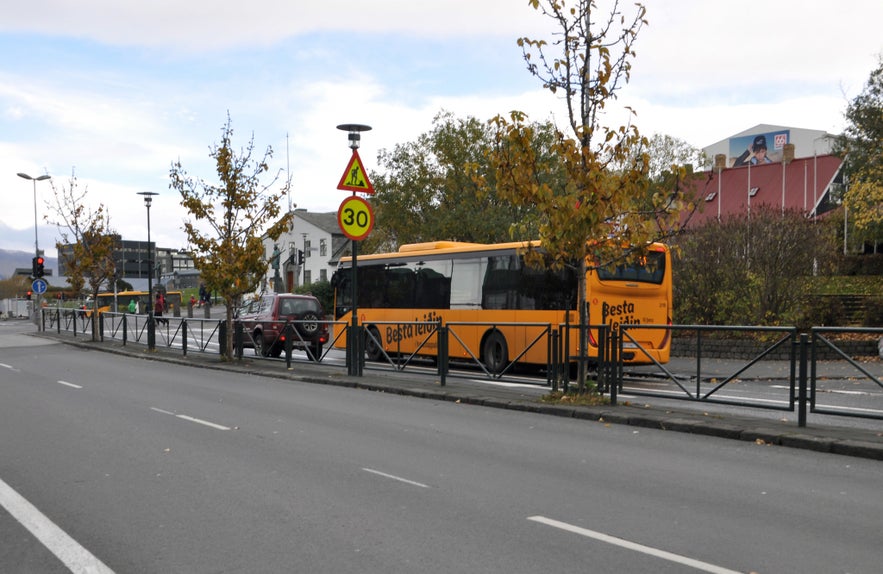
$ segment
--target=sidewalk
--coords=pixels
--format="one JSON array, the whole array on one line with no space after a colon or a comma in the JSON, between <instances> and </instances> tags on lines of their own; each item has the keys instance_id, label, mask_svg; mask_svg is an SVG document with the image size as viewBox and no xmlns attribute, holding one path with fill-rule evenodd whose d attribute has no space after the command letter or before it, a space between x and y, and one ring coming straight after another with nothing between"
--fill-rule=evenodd
<instances>
[{"instance_id":1,"label":"sidewalk","mask_svg":"<svg viewBox=\"0 0 883 574\"><path fill-rule=\"evenodd\" d=\"M246 354L241 361L223 362L219 356L193 352L184 357L180 350L160 348L153 352L140 345L123 346L118 342L96 343L50 332L33 334L86 348L146 359L269 377L299 382L340 386L440 400L585 420L589 423L618 424L719 437L752 442L759 445L775 445L879 460L883 460L883 421L877 429L864 429L816 423L800 429L795 422L717 412L711 413L668 407L623 405L611 406L565 406L540 403L539 397L547 387L525 389L520 386L484 385L449 376L443 388L437 379L428 384L427 377L417 381L408 373L366 368L361 377L349 376L344 369L303 362L293 363L289 371L284 362L264 360Z\"/></svg>"}]
</instances>

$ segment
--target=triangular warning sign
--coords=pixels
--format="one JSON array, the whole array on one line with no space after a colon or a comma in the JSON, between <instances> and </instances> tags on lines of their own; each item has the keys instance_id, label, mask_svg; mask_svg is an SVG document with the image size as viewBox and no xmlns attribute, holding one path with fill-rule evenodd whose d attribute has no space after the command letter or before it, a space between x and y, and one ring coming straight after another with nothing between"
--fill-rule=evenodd
<instances>
[{"instance_id":1,"label":"triangular warning sign","mask_svg":"<svg viewBox=\"0 0 883 574\"><path fill-rule=\"evenodd\" d=\"M375 194L374 189L363 166L359 156L358 151L354 149L351 159L338 184L337 189L370 194Z\"/></svg>"}]
</instances>

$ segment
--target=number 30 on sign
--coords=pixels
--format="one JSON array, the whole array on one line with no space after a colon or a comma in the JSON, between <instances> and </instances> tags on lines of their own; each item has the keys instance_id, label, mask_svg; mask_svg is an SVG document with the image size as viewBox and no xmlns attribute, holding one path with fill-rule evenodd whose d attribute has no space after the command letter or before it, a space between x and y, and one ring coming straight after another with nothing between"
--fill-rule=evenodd
<instances>
[{"instance_id":1,"label":"number 30 on sign","mask_svg":"<svg viewBox=\"0 0 883 574\"><path fill-rule=\"evenodd\" d=\"M374 217L372 209L369 203L361 197L355 195L345 199L341 204L338 211L338 223L345 236L355 241L358 241L366 238L373 228L374 222Z\"/></svg>"}]
</instances>

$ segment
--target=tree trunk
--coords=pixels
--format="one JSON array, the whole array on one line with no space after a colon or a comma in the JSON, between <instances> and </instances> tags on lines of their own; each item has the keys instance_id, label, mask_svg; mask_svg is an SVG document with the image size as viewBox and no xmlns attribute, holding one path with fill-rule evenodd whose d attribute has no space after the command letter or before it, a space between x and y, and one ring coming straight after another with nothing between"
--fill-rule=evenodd
<instances>
[{"instance_id":1,"label":"tree trunk","mask_svg":"<svg viewBox=\"0 0 883 574\"><path fill-rule=\"evenodd\" d=\"M225 302L226 316L226 326L227 324L225 345L226 349L226 360L231 362L234 358L234 347L233 343L234 337L233 310L233 305L228 297Z\"/></svg>"}]
</instances>

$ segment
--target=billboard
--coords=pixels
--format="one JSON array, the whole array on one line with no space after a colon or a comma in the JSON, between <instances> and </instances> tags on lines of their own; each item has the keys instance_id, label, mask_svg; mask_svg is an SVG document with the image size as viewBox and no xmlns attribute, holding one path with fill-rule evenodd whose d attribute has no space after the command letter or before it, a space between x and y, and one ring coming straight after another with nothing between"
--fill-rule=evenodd
<instances>
[{"instance_id":1,"label":"billboard","mask_svg":"<svg viewBox=\"0 0 883 574\"><path fill-rule=\"evenodd\" d=\"M732 138L729 141L729 167L736 167L781 162L785 144L790 142L790 130L780 130L776 131Z\"/></svg>"}]
</instances>

